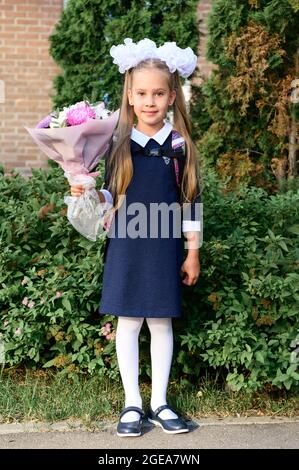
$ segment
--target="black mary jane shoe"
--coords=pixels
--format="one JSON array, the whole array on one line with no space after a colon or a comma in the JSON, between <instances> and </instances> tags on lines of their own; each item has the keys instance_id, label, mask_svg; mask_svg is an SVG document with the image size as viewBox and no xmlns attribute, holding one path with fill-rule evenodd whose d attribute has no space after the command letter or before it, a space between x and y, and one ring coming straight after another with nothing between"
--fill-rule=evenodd
<instances>
[{"instance_id":1,"label":"black mary jane shoe","mask_svg":"<svg viewBox=\"0 0 299 470\"><path fill-rule=\"evenodd\" d=\"M144 414L143 410L137 407L131 406L128 407L123 409L120 415L120 416L117 428L117 436L122 437L137 437L141 435L141 430L142 422L144 415ZM121 419L123 415L130 411L134 411L140 414L140 417L138 421L128 422L121 422Z\"/></svg>"},{"instance_id":2,"label":"black mary jane shoe","mask_svg":"<svg viewBox=\"0 0 299 470\"><path fill-rule=\"evenodd\" d=\"M163 419L158 416L165 409L169 409L176 414L176 412L169 407L171 406L166 405L162 405L154 411L150 408L148 417L148 421L157 426L161 427L165 433L171 434L175 434L189 432L189 429L185 421L180 417L172 419Z\"/></svg>"}]
</instances>

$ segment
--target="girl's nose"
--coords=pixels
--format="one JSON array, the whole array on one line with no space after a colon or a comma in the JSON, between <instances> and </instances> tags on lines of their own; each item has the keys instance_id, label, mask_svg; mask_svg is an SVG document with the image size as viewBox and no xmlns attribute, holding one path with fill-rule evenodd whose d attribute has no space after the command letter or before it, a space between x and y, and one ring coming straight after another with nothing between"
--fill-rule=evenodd
<instances>
[{"instance_id":1,"label":"girl's nose","mask_svg":"<svg viewBox=\"0 0 299 470\"><path fill-rule=\"evenodd\" d=\"M149 96L146 101L146 106L154 106L154 97L150 96Z\"/></svg>"}]
</instances>

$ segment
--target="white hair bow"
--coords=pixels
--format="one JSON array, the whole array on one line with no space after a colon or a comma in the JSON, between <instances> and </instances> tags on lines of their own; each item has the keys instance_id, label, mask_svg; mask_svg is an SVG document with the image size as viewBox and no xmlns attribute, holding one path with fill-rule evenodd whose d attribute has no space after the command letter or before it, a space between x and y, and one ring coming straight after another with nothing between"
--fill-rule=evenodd
<instances>
[{"instance_id":1,"label":"white hair bow","mask_svg":"<svg viewBox=\"0 0 299 470\"><path fill-rule=\"evenodd\" d=\"M183 49L177 46L175 42L167 42L157 48L155 42L145 38L136 43L135 44L131 38L125 38L124 43L117 46L113 45L110 50L110 55L114 58L113 63L119 66L119 73L124 73L128 70L138 65L142 61L149 59L155 58L165 62L167 65L171 73L175 72L177 70L182 77L186 78L192 74L197 64L197 58L190 47Z\"/></svg>"}]
</instances>

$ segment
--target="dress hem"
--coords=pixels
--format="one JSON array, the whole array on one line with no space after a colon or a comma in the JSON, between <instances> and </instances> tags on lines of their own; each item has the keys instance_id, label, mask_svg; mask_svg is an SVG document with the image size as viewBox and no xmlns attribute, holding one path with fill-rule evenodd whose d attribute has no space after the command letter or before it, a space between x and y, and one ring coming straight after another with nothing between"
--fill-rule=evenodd
<instances>
[{"instance_id":1,"label":"dress hem","mask_svg":"<svg viewBox=\"0 0 299 470\"><path fill-rule=\"evenodd\" d=\"M176 313L172 314L161 312L156 313L156 314L151 313L131 312L123 311L123 309L121 313L116 312L112 313L113 309L110 310L106 312L102 312L104 311L98 307L98 313L101 315L110 315L119 317L123 316L126 317L147 318L179 318L183 315L180 313Z\"/></svg>"}]
</instances>

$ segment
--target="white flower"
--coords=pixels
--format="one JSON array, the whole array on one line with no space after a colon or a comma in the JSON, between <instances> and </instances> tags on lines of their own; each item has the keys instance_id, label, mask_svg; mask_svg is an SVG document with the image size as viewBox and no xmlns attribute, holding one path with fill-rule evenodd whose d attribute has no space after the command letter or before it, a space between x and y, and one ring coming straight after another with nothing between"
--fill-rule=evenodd
<instances>
[{"instance_id":1,"label":"white flower","mask_svg":"<svg viewBox=\"0 0 299 470\"><path fill-rule=\"evenodd\" d=\"M131 38L126 38L123 44L116 46L112 46L110 50L110 55L114 58L113 63L119 66L119 72L124 73L128 70L136 66L142 61L153 58L158 58L166 63L171 73L173 73L177 70L182 77L186 78L193 73L197 63L197 58L190 47L182 49L177 46L175 42L167 42L162 46L158 48L154 42L147 38L143 39L135 44Z\"/></svg>"},{"instance_id":2,"label":"white flower","mask_svg":"<svg viewBox=\"0 0 299 470\"><path fill-rule=\"evenodd\" d=\"M24 297L24 299L22 301L22 305L27 306L29 301L28 298L29 297Z\"/></svg>"},{"instance_id":3,"label":"white flower","mask_svg":"<svg viewBox=\"0 0 299 470\"><path fill-rule=\"evenodd\" d=\"M106 109L105 108L105 104L102 102L92 107L95 113L95 119L104 119L110 116L111 112Z\"/></svg>"},{"instance_id":4,"label":"white flower","mask_svg":"<svg viewBox=\"0 0 299 470\"><path fill-rule=\"evenodd\" d=\"M65 127L66 125L67 114L70 108L66 107L64 107L62 111L60 111L57 117L53 117L51 121L49 126L50 128L54 128Z\"/></svg>"},{"instance_id":5,"label":"white flower","mask_svg":"<svg viewBox=\"0 0 299 470\"><path fill-rule=\"evenodd\" d=\"M28 284L28 280L30 280L26 277L25 276L21 282L21 285L25 285Z\"/></svg>"}]
</instances>

